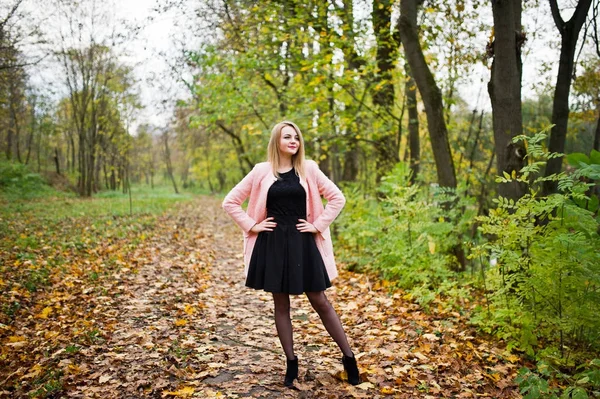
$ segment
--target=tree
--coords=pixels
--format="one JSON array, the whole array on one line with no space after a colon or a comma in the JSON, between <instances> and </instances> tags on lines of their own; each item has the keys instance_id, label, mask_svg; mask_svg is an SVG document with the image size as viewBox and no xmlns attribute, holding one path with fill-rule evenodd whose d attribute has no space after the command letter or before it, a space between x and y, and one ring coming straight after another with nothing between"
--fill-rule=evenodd
<instances>
[{"instance_id":1,"label":"tree","mask_svg":"<svg viewBox=\"0 0 600 399\"><path fill-rule=\"evenodd\" d=\"M549 153L563 153L565 145L569 115L569 96L574 66L575 52L580 31L586 19L592 0L579 0L571 18L565 22L562 17L556 0L549 0L553 18L561 37L561 47L558 72L554 95L552 113L552 128L549 141ZM560 172L562 164L562 157L548 159L545 172L546 176ZM544 181L544 191L546 195L557 191L557 181Z\"/></svg>"},{"instance_id":2,"label":"tree","mask_svg":"<svg viewBox=\"0 0 600 399\"><path fill-rule=\"evenodd\" d=\"M522 72L521 49L525 39L521 24L522 5L521 0L492 0L492 6L494 25L494 39L489 45L489 54L493 59L491 70L491 78L488 84L488 90L491 101L493 113L493 125L498 174L506 173L510 174L517 173L524 165L525 150L522 143L512 143L512 139L523 133L521 103L521 76ZM521 197L525 192L525 185L514 182L498 184L498 192L501 196L515 200Z\"/></svg>"},{"instance_id":3,"label":"tree","mask_svg":"<svg viewBox=\"0 0 600 399\"><path fill-rule=\"evenodd\" d=\"M456 187L456 176L448 138L447 127L444 118L444 111L442 95L426 62L419 39L416 22L418 5L422 4L422 0L402 0L400 7L400 15L399 24L400 36L406 58L414 77L415 81L424 104L427 117L429 135L434 156L439 184L445 187Z\"/></svg>"},{"instance_id":4,"label":"tree","mask_svg":"<svg viewBox=\"0 0 600 399\"><path fill-rule=\"evenodd\" d=\"M392 115L395 98L394 84L392 75L396 64L398 46L392 36L391 31L392 5L394 1L388 0L374 0L372 7L372 18L373 28L376 40L376 69L373 79L374 86L372 96L374 104L383 110L385 114ZM384 123L382 134L378 135L376 149L378 153L377 172L379 177L388 173L399 160L399 138L395 128L395 117L391 122Z\"/></svg>"}]
</instances>

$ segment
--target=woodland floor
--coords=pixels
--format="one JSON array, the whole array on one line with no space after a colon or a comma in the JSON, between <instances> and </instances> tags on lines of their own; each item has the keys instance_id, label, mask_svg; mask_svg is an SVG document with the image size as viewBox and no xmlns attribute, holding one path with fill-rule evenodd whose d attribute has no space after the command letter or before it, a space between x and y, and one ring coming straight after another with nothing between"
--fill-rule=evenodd
<instances>
[{"instance_id":1,"label":"woodland floor","mask_svg":"<svg viewBox=\"0 0 600 399\"><path fill-rule=\"evenodd\" d=\"M145 231L97 243L83 251L61 255L66 261L60 274L49 275L50 283L43 291L28 295L17 283L7 290L7 277L0 281L4 301L22 303L10 319L0 319L0 397L144 398L194 397L205 398L433 398L520 397L512 381L518 368L518 357L507 354L501 346L477 336L463 315L434 308L426 312L399 293L392 294L379 282L371 281L364 275L344 271L327 293L342 319L359 364L363 383L355 388L344 382L340 354L304 295L292 298L295 343L301 374L294 390L282 386L285 362L275 331L270 295L244 287L240 231L221 209L218 198L202 197L171 210ZM40 257L57 257L50 245L39 248ZM27 264L12 254L3 254L3 261ZM90 270L98 271L91 280Z\"/></svg>"}]
</instances>

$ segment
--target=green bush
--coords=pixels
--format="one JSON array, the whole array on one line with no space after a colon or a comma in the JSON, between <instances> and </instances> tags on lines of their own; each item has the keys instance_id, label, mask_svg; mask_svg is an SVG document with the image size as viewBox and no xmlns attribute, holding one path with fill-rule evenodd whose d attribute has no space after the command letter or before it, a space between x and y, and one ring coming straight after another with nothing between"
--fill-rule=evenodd
<instances>
[{"instance_id":1,"label":"green bush","mask_svg":"<svg viewBox=\"0 0 600 399\"><path fill-rule=\"evenodd\" d=\"M6 196L11 198L15 197L22 198L33 198L52 190L45 181L39 174L31 172L28 166L18 163L14 163L6 161L0 161L0 192Z\"/></svg>"},{"instance_id":2,"label":"green bush","mask_svg":"<svg viewBox=\"0 0 600 399\"><path fill-rule=\"evenodd\" d=\"M391 174L383 178L379 190L381 200L371 197L361 195L357 189L350 187L346 190L347 204L338 224L339 238L344 249L341 253L341 259L357 269L365 268L379 273L385 278L395 281L398 286L410 291L418 302L425 304L433 300L438 293L444 293L453 287L452 281L456 275L453 270L461 269L454 252L459 248L474 216L475 209L473 199L469 197L458 198L456 191L438 187L409 184L410 170L406 164L399 163Z\"/></svg>"},{"instance_id":3,"label":"green bush","mask_svg":"<svg viewBox=\"0 0 600 399\"><path fill-rule=\"evenodd\" d=\"M526 140L528 165L523 168L519 177L504 176L497 179L501 183L520 181L529 187L528 193L515 202L501 197L496 198L497 207L487 216L477 218L481 223L481 231L490 237L489 241L475 249L475 253L484 253L497 259L497 265L489 270L486 277L489 296L489 308L478 313L473 319L479 326L506 339L509 344L532 355L565 359L570 348L598 350L600 339L600 239L598 233L599 224L593 213L581 205L590 198L586 195L594 184L589 181L589 169L582 168L570 174L562 173L548 177L541 177L541 169L548 159L558 155L546 153L541 146L547 136L543 132L530 138L521 137L517 140ZM559 192L548 196L540 196L540 186L546 179L558 182ZM538 343L544 341L544 349L539 353Z\"/></svg>"}]
</instances>

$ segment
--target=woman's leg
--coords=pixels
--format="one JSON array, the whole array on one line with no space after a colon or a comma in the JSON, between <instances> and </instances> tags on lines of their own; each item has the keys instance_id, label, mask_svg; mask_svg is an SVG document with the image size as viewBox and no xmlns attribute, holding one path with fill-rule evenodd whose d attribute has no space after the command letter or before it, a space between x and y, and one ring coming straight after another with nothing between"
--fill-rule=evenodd
<instances>
[{"instance_id":1,"label":"woman's leg","mask_svg":"<svg viewBox=\"0 0 600 399\"><path fill-rule=\"evenodd\" d=\"M324 291L319 292L305 292L312 306L319 315L325 328L337 344L345 356L352 357L353 355L341 322L335 310L327 298Z\"/></svg>"},{"instance_id":2,"label":"woman's leg","mask_svg":"<svg viewBox=\"0 0 600 399\"><path fill-rule=\"evenodd\" d=\"M278 335L280 341L283 349L288 360L293 360L295 357L293 346L293 333L290 315L290 303L289 294L281 293L273 293L274 305L275 322Z\"/></svg>"}]
</instances>

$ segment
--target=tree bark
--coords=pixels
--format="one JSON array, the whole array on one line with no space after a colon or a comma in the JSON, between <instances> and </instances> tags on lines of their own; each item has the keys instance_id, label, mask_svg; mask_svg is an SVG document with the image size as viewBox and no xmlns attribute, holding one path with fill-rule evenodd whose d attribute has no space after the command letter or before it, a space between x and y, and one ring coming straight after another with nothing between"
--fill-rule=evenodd
<instances>
[{"instance_id":1,"label":"tree bark","mask_svg":"<svg viewBox=\"0 0 600 399\"><path fill-rule=\"evenodd\" d=\"M552 121L553 127L551 131L548 149L550 153L564 153L569 115L569 96L574 66L574 58L579 34L593 0L579 0L575 10L570 20L566 22L562 19L558 7L557 0L549 0L554 21L561 36L561 48L558 73L553 100ZM548 159L545 172L545 176L559 173L562 167L562 157ZM543 193L547 195L557 191L557 181L544 181Z\"/></svg>"},{"instance_id":2,"label":"tree bark","mask_svg":"<svg viewBox=\"0 0 600 399\"><path fill-rule=\"evenodd\" d=\"M167 172L171 180L176 194L179 194L179 192L173 172L171 161L170 151L168 143L168 131L163 132L163 137L165 148L165 159L167 170Z\"/></svg>"},{"instance_id":3,"label":"tree bark","mask_svg":"<svg viewBox=\"0 0 600 399\"><path fill-rule=\"evenodd\" d=\"M372 6L372 22L377 45L376 54L377 71L373 78L375 84L372 93L374 106L385 109L387 114L392 114L395 96L392 74L395 62L397 47L391 34L392 0L374 0ZM398 139L393 123L385 122L384 133L378 139L379 143L376 147L377 153L377 180L392 170L395 164L399 162Z\"/></svg>"},{"instance_id":4,"label":"tree bark","mask_svg":"<svg viewBox=\"0 0 600 399\"><path fill-rule=\"evenodd\" d=\"M439 185L446 187L456 187L456 176L448 138L447 128L444 120L442 95L427 64L419 41L416 22L417 18L417 6L423 0L401 0L399 25L401 40L407 60L414 75L415 80L425 107L428 124L428 129L435 161Z\"/></svg>"},{"instance_id":5,"label":"tree bark","mask_svg":"<svg viewBox=\"0 0 600 399\"><path fill-rule=\"evenodd\" d=\"M411 182L414 182L419 173L420 167L420 148L419 125L417 103L417 95L416 97L417 88L409 65L405 64L406 77L405 86L405 91L407 99L408 117L409 146L410 158L410 167L412 171Z\"/></svg>"},{"instance_id":6,"label":"tree bark","mask_svg":"<svg viewBox=\"0 0 600 399\"><path fill-rule=\"evenodd\" d=\"M599 115L598 119L595 132L595 136L594 140L593 149L597 151L600 151L600 105L599 103L598 110Z\"/></svg>"},{"instance_id":7,"label":"tree bark","mask_svg":"<svg viewBox=\"0 0 600 399\"><path fill-rule=\"evenodd\" d=\"M392 72L394 68L394 60L397 47L394 42L391 33L391 21L392 1L388 0L374 0L372 6L372 14L373 27L377 45L376 54L377 72L374 78L376 85L373 94L373 103L379 106L387 107L389 110L393 106L394 100L394 88L392 80Z\"/></svg>"},{"instance_id":8,"label":"tree bark","mask_svg":"<svg viewBox=\"0 0 600 399\"><path fill-rule=\"evenodd\" d=\"M517 172L525 165L524 159L526 152L522 143L512 143L512 138L523 133L522 122L521 87L522 64L521 59L521 47L525 39L521 29L522 0L492 0L492 6L495 38L490 49L493 53L493 60L488 90L490 97L493 111L492 115L498 174ZM509 183L500 183L497 190L499 195L516 200L525 194L526 187L523 183L513 182Z\"/></svg>"},{"instance_id":9,"label":"tree bark","mask_svg":"<svg viewBox=\"0 0 600 399\"><path fill-rule=\"evenodd\" d=\"M60 166L60 159L58 149L58 147L55 147L54 162L55 160L55 168L57 175L61 175Z\"/></svg>"}]
</instances>

